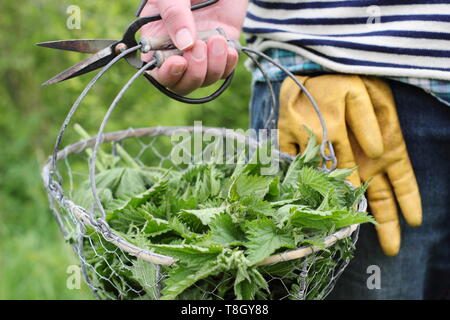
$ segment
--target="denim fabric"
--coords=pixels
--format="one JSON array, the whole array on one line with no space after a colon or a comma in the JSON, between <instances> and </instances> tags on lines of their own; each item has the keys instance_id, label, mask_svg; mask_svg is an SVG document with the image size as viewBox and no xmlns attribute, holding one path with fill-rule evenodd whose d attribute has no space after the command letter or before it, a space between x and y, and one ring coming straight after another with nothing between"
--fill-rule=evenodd
<instances>
[{"instance_id":1,"label":"denim fabric","mask_svg":"<svg viewBox=\"0 0 450 320\"><path fill-rule=\"evenodd\" d=\"M328 299L450 299L450 108L419 88L395 81L390 81L395 98L402 129L419 186L423 204L423 223L421 227L415 228L408 227L401 217L402 240L401 251L397 257L385 257L379 246L375 230L372 225L362 225L357 246L356 255L338 282ZM258 129L264 127L264 119L268 116L271 105L269 91L264 83L254 82L253 96L250 108L252 127ZM381 289L369 290L366 283L371 274L367 268L372 265L378 266L381 271ZM281 84L280 80L273 83L278 95Z\"/></svg>"}]
</instances>

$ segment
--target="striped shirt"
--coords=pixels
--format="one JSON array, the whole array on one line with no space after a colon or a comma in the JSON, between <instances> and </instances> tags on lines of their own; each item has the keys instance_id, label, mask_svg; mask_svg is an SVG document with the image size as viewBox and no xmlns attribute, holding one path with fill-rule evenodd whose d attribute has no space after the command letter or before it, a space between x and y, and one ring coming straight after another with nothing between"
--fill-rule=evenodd
<instances>
[{"instance_id":1,"label":"striped shirt","mask_svg":"<svg viewBox=\"0 0 450 320\"><path fill-rule=\"evenodd\" d=\"M290 61L290 68L296 71L312 71L327 70L342 73L378 75L392 78L419 86L450 103L450 0L342 0L338 1L324 0L250 0L247 17L244 27L249 45L261 51L268 51L284 58L283 62Z\"/></svg>"}]
</instances>

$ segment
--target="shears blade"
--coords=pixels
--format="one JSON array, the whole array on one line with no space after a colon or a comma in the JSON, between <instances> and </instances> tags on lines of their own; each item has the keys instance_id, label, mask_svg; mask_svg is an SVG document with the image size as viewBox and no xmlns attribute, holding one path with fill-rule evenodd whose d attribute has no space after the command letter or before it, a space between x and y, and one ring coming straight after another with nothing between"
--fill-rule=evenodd
<instances>
[{"instance_id":1,"label":"shears blade","mask_svg":"<svg viewBox=\"0 0 450 320\"><path fill-rule=\"evenodd\" d=\"M115 56L114 48L113 50L114 44L118 41L110 42L113 40L108 40L109 46L103 48L87 58L83 60L77 64L59 74L42 84L45 86L53 84L75 77L85 74L100 68L108 64ZM91 53L87 51L93 49L93 47L78 47L79 49L75 50L74 44L60 44L64 42L59 41L59 44L54 43L49 45L46 44L41 46L46 46L51 48L60 49L63 47L65 48L61 50L67 50ZM84 50L86 51L79 51Z\"/></svg>"},{"instance_id":2,"label":"shears blade","mask_svg":"<svg viewBox=\"0 0 450 320\"><path fill-rule=\"evenodd\" d=\"M95 39L96 40L86 39L81 40L68 40L54 41L39 43L36 45L43 47L54 49L72 51L77 52L94 54L104 49L104 48L112 46L118 40Z\"/></svg>"},{"instance_id":3,"label":"shears blade","mask_svg":"<svg viewBox=\"0 0 450 320\"><path fill-rule=\"evenodd\" d=\"M40 43L40 46L54 49L67 50L88 53L94 53L94 54L73 66L50 79L42 84L43 86L47 86L69 79L73 78L98 69L106 65L115 57L114 46L118 41L114 40L88 40L88 42L85 40L69 40L67 41L56 41ZM99 45L103 42L103 46ZM100 47L100 51L96 49ZM104 44L107 44L106 48Z\"/></svg>"}]
</instances>

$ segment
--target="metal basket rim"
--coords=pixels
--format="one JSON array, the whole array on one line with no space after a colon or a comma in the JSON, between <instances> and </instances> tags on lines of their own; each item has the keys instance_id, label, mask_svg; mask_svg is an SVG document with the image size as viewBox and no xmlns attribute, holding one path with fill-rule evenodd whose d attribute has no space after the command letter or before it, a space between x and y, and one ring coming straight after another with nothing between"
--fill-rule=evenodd
<instances>
[{"instance_id":1,"label":"metal basket rim","mask_svg":"<svg viewBox=\"0 0 450 320\"><path fill-rule=\"evenodd\" d=\"M105 240L115 245L129 254L143 260L154 264L170 266L178 261L172 257L158 254L146 249L143 249L129 242L116 234L109 228L104 229L98 226L97 221L93 220L86 209L79 206L65 196L63 189L59 182L55 181L49 181L51 175L52 165L52 158L50 157L43 167L41 174L46 189L51 198L67 209L71 211L77 219L81 221L85 226L90 226L95 228L97 232L101 233ZM331 235L325 238L323 247L311 246L304 246L296 249L273 255L258 263L257 266L269 265L281 262L303 258L310 255L315 252L331 247L338 241L351 236L355 231L359 229L359 224L355 224L338 230ZM196 127L188 126L183 126L169 127L159 126L157 127L151 127L118 131L106 133L102 135L101 143L118 142L130 138L136 138L148 136L159 136L163 135L167 136L180 130L186 130L193 133ZM79 153L95 145L96 137L92 137L67 146L58 152L55 160L59 161L73 154ZM257 143L231 129L212 127L202 127L202 131L215 134L218 136L232 136L237 139L249 143ZM367 200L363 196L358 205L358 211L367 211ZM284 161L291 161L294 157L288 154L277 151L280 157Z\"/></svg>"}]
</instances>

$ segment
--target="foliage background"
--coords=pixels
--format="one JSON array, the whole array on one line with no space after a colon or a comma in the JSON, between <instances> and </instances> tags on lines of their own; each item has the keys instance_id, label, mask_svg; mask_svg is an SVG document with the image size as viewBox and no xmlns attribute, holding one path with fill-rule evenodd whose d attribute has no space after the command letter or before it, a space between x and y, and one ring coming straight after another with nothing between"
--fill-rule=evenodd
<instances>
[{"instance_id":1,"label":"foliage background","mask_svg":"<svg viewBox=\"0 0 450 320\"><path fill-rule=\"evenodd\" d=\"M139 1L73 0L29 0L25 1L1 0L0 5L0 229L0 299L90 299L91 295L84 284L80 290L69 290L66 285L68 266L78 263L69 246L65 244L50 213L47 200L40 177L40 169L50 153L59 128L70 106L88 82L92 74L49 87L41 87L40 83L80 60L82 56L76 53L58 52L34 46L38 42L61 39L94 38L105 38L118 39L131 20ZM250 94L250 75L244 68L241 61L232 87L219 99L207 105L195 106L185 105L169 100L150 87L145 79L139 80L126 95L110 122L108 130L118 130L133 127L164 125L192 125L195 120L204 120L204 125L243 128L248 126L248 105ZM104 113L118 90L132 74L133 70L124 62L112 69L85 100L73 123L78 122L92 133L96 132ZM66 11L69 5L78 5L81 9L81 30L69 30L66 25L67 16ZM67 138L65 144L74 142ZM202 91L210 92L212 87Z\"/></svg>"}]
</instances>

